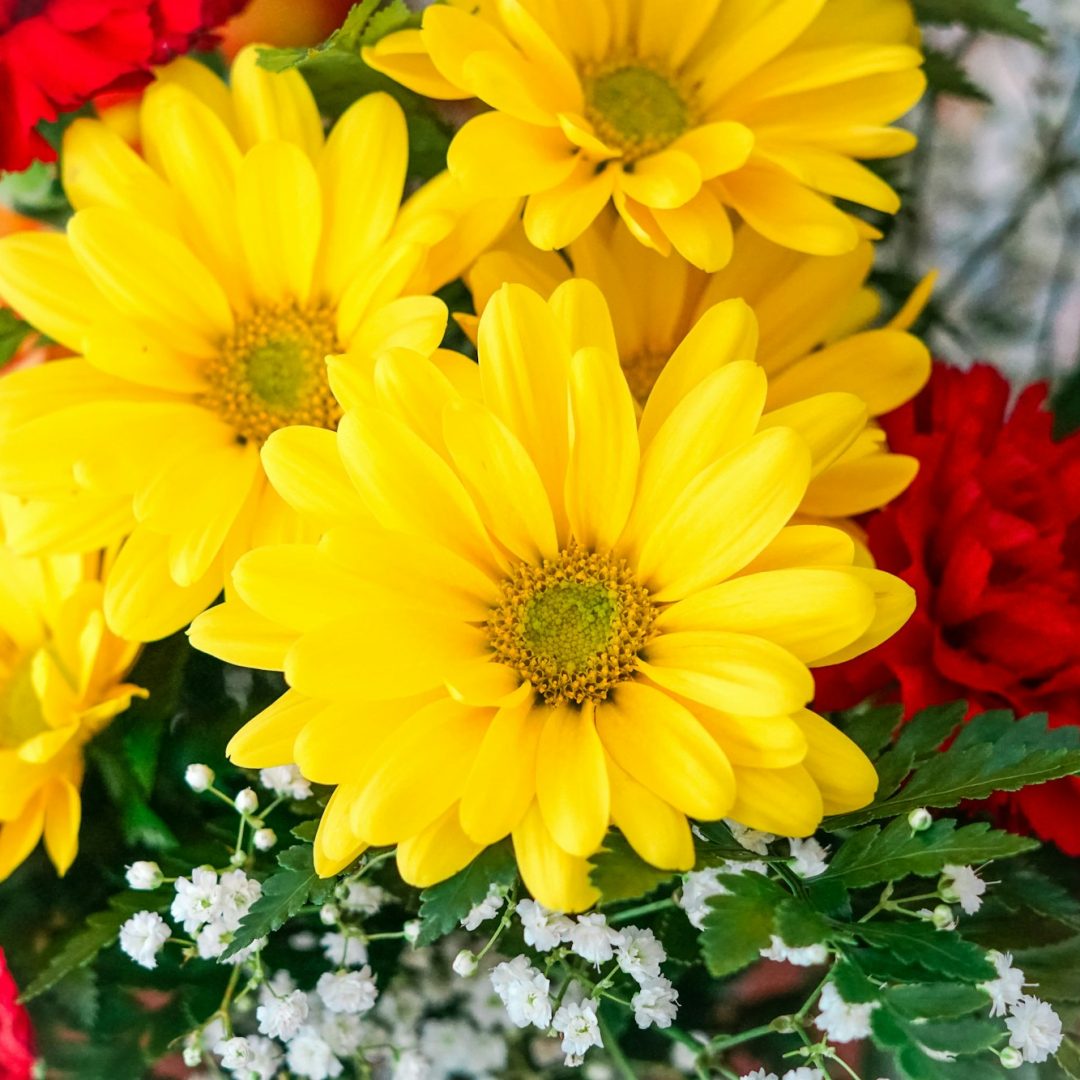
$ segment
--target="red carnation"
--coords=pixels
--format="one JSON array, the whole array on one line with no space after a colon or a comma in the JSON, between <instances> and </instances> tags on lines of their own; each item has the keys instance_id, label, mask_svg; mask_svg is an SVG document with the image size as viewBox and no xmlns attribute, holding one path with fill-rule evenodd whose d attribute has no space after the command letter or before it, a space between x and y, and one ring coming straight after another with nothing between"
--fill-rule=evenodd
<instances>
[{"instance_id":1,"label":"red carnation","mask_svg":"<svg viewBox=\"0 0 1080 1080\"><path fill-rule=\"evenodd\" d=\"M870 696L902 701L907 716L928 705L965 698L977 709L1008 707L1020 714L1047 712L1053 726L1080 725L1080 436L1054 443L1045 383L1028 387L1010 407L1010 384L992 367L980 365L967 372L937 364L929 385L915 400L884 420L892 449L919 458L920 474L905 495L867 521L869 545L878 566L901 576L917 590L918 608L908 624L892 639L864 657L818 674L818 706L829 709L849 707ZM1008 811L1071 854L1080 854L1080 779L1070 778L1004 797Z\"/></svg>"},{"instance_id":2,"label":"red carnation","mask_svg":"<svg viewBox=\"0 0 1080 1080\"><path fill-rule=\"evenodd\" d=\"M243 7L247 0L0 0L0 102L5 103L0 122L0 170L22 170L35 159L52 160L55 154L37 130L39 122L55 120L60 113L82 107L96 92L146 81L150 65L162 63L204 41L206 33Z\"/></svg>"},{"instance_id":3,"label":"red carnation","mask_svg":"<svg viewBox=\"0 0 1080 1080\"><path fill-rule=\"evenodd\" d=\"M0 1080L30 1080L35 1059L31 1026L27 1012L17 1001L18 991L13 978L7 966L4 951L0 948Z\"/></svg>"}]
</instances>

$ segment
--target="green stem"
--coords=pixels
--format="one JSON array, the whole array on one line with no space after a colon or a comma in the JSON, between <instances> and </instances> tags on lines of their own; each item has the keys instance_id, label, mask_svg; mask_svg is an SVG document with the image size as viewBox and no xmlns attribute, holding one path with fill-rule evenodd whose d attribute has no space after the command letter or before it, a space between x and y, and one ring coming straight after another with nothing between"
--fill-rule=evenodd
<instances>
[{"instance_id":1,"label":"green stem","mask_svg":"<svg viewBox=\"0 0 1080 1080\"><path fill-rule=\"evenodd\" d=\"M710 1041L707 1045L707 1049L712 1053L718 1053L769 1034L776 1032L771 1023L752 1028L736 1035L718 1036Z\"/></svg>"},{"instance_id":2,"label":"green stem","mask_svg":"<svg viewBox=\"0 0 1080 1080\"><path fill-rule=\"evenodd\" d=\"M610 1061L619 1075L630 1080L637 1080L637 1076L629 1060L623 1051L616 1037L603 1017L599 1015L598 1022L604 1048Z\"/></svg>"},{"instance_id":3,"label":"green stem","mask_svg":"<svg viewBox=\"0 0 1080 1080\"><path fill-rule=\"evenodd\" d=\"M677 907L675 901L669 897L665 899L652 902L618 912L608 917L608 922L612 924L621 923L634 918Z\"/></svg>"}]
</instances>

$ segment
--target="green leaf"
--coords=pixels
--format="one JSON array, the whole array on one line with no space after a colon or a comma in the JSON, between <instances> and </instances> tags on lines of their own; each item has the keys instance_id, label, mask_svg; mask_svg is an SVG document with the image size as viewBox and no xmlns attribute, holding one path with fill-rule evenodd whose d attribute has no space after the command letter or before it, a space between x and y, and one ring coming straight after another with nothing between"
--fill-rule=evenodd
<instances>
[{"instance_id":1,"label":"green leaf","mask_svg":"<svg viewBox=\"0 0 1080 1080\"><path fill-rule=\"evenodd\" d=\"M994 875L997 880L992 893L992 901L1009 912L1029 911L1041 917L1042 921L1059 923L1080 931L1080 901L1061 883L1031 864L1030 859L1006 864L994 868Z\"/></svg>"},{"instance_id":2,"label":"green leaf","mask_svg":"<svg viewBox=\"0 0 1080 1080\"><path fill-rule=\"evenodd\" d=\"M612 831L605 837L602 849L591 857L590 881L601 893L601 903L606 904L635 899L650 893L674 877L674 872L657 869L640 858L621 833Z\"/></svg>"},{"instance_id":3,"label":"green leaf","mask_svg":"<svg viewBox=\"0 0 1080 1080\"><path fill-rule=\"evenodd\" d=\"M960 1016L989 1007L989 996L977 987L955 983L928 983L924 984L911 984L890 989L884 994L884 1001L899 1014L907 1019L926 1018L939 1019Z\"/></svg>"},{"instance_id":4,"label":"green leaf","mask_svg":"<svg viewBox=\"0 0 1080 1080\"><path fill-rule=\"evenodd\" d=\"M516 880L517 870L512 848L505 842L487 848L466 867L451 878L427 889L422 893L420 911L421 929L417 944L423 946L431 943L458 928L461 919L487 896L491 885L509 888Z\"/></svg>"},{"instance_id":5,"label":"green leaf","mask_svg":"<svg viewBox=\"0 0 1080 1080\"><path fill-rule=\"evenodd\" d=\"M314 869L312 845L300 844L283 850L278 856L279 869L262 882L262 893L242 919L233 939L222 955L222 960L227 959L257 940L268 936L297 914L308 901L322 902L332 887L334 881L320 878Z\"/></svg>"},{"instance_id":6,"label":"green leaf","mask_svg":"<svg viewBox=\"0 0 1080 1080\"><path fill-rule=\"evenodd\" d=\"M290 830L291 834L297 839L310 844L314 843L315 838L318 831L319 819L313 819L311 820L302 822L294 827Z\"/></svg>"},{"instance_id":7,"label":"green leaf","mask_svg":"<svg viewBox=\"0 0 1080 1080\"><path fill-rule=\"evenodd\" d=\"M374 13L369 20L362 34L362 44L370 46L389 34L405 28L419 26L421 15L410 10L402 0L391 0L388 4Z\"/></svg>"},{"instance_id":8,"label":"green leaf","mask_svg":"<svg viewBox=\"0 0 1080 1080\"><path fill-rule=\"evenodd\" d=\"M959 23L975 30L984 30L1022 39L1040 45L1044 44L1045 36L1043 30L1024 9L1019 0L915 0L914 5L918 20L923 23L936 24Z\"/></svg>"},{"instance_id":9,"label":"green leaf","mask_svg":"<svg viewBox=\"0 0 1080 1080\"><path fill-rule=\"evenodd\" d=\"M990 828L986 822L980 822L961 827L952 819L938 819L925 832L913 832L905 817L899 817L883 829L873 826L862 829L847 839L833 857L825 874L824 879L840 879L849 888L863 887L899 879L912 874L925 877L939 874L945 865L969 865L1015 856L1038 847L1038 841Z\"/></svg>"},{"instance_id":10,"label":"green leaf","mask_svg":"<svg viewBox=\"0 0 1080 1080\"><path fill-rule=\"evenodd\" d=\"M871 760L876 760L881 751L890 743L892 734L901 722L903 709L899 703L879 706L861 705L854 709L833 715L833 719L839 728L861 748Z\"/></svg>"},{"instance_id":11,"label":"green leaf","mask_svg":"<svg viewBox=\"0 0 1080 1080\"><path fill-rule=\"evenodd\" d=\"M937 751L946 738L953 733L962 720L967 710L967 702L959 701L944 705L931 707L921 711L902 727L894 746L877 761L876 766L879 775L878 800L883 799L894 793L915 766L920 764Z\"/></svg>"},{"instance_id":12,"label":"green leaf","mask_svg":"<svg viewBox=\"0 0 1080 1080\"><path fill-rule=\"evenodd\" d=\"M709 973L717 979L740 970L759 958L760 950L768 946L775 927L777 908L791 896L786 891L769 879L753 871L739 875L720 875L717 880L728 890L728 894L710 898L709 903L712 909L705 919L705 928L700 940L702 954Z\"/></svg>"},{"instance_id":13,"label":"green leaf","mask_svg":"<svg viewBox=\"0 0 1080 1080\"><path fill-rule=\"evenodd\" d=\"M966 1054L993 1047L1005 1038L1006 1033L1000 1021L995 1021L988 1018L966 1017L960 1019L911 1023L908 1028L913 1040L928 1050Z\"/></svg>"},{"instance_id":14,"label":"green leaf","mask_svg":"<svg viewBox=\"0 0 1080 1080\"><path fill-rule=\"evenodd\" d=\"M939 51L924 47L924 63L923 68L930 90L940 94L946 94L986 104L992 103L990 96L972 80L968 74L953 57Z\"/></svg>"},{"instance_id":15,"label":"green leaf","mask_svg":"<svg viewBox=\"0 0 1080 1080\"><path fill-rule=\"evenodd\" d=\"M168 889L155 892L124 892L109 899L107 910L91 914L82 927L70 936L39 973L23 990L21 1001L30 1001L54 987L68 975L90 963L100 951L117 941L121 925L137 912L146 910L157 911L166 908L172 900Z\"/></svg>"},{"instance_id":16,"label":"green leaf","mask_svg":"<svg viewBox=\"0 0 1080 1080\"><path fill-rule=\"evenodd\" d=\"M829 941L834 935L832 926L824 916L799 899L791 898L781 903L776 909L775 932L788 947L801 948Z\"/></svg>"},{"instance_id":17,"label":"green leaf","mask_svg":"<svg viewBox=\"0 0 1080 1080\"><path fill-rule=\"evenodd\" d=\"M995 970L982 949L964 940L956 932L940 931L925 923L906 921L902 923L874 923L858 924L853 927L854 932L870 945L886 950L903 963L938 973L950 980L975 983L991 980L995 977Z\"/></svg>"},{"instance_id":18,"label":"green leaf","mask_svg":"<svg viewBox=\"0 0 1080 1080\"><path fill-rule=\"evenodd\" d=\"M984 798L995 792L1009 791L1080 773L1080 729L1069 727L1048 728L1045 714L1036 714L1017 721L1009 712L993 711L974 718L965 725L948 748L932 756L918 769L898 794L876 801L864 810L828 819L826 828L833 829L845 828L882 818L904 815L920 806L951 807L965 800Z\"/></svg>"},{"instance_id":19,"label":"green leaf","mask_svg":"<svg viewBox=\"0 0 1080 1080\"><path fill-rule=\"evenodd\" d=\"M1055 1057L1056 1062L1065 1074L1073 1080L1080 1080L1080 1043L1075 1036L1066 1035Z\"/></svg>"},{"instance_id":20,"label":"green leaf","mask_svg":"<svg viewBox=\"0 0 1080 1080\"><path fill-rule=\"evenodd\" d=\"M881 996L878 986L870 980L861 968L850 956L846 956L834 965L831 972L831 979L840 995L847 1002L853 1004L866 1003L879 1000Z\"/></svg>"},{"instance_id":21,"label":"green leaf","mask_svg":"<svg viewBox=\"0 0 1080 1080\"><path fill-rule=\"evenodd\" d=\"M1024 971L1027 981L1038 985L1037 995L1055 1002L1080 1002L1080 934L1059 942L1015 951L1013 957L1014 965Z\"/></svg>"},{"instance_id":22,"label":"green leaf","mask_svg":"<svg viewBox=\"0 0 1080 1080\"><path fill-rule=\"evenodd\" d=\"M19 318L8 308L0 308L0 366L8 363L15 355L24 341L33 331L30 324Z\"/></svg>"}]
</instances>

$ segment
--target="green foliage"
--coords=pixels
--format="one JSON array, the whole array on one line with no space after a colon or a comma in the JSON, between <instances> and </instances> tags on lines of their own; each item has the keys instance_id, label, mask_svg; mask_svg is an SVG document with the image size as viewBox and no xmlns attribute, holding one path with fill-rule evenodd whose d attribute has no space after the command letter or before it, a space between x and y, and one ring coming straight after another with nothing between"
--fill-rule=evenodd
<instances>
[{"instance_id":1,"label":"green foliage","mask_svg":"<svg viewBox=\"0 0 1080 1080\"><path fill-rule=\"evenodd\" d=\"M924 47L924 64L923 69L926 75L929 90L938 94L946 94L987 104L992 100L989 95L974 82L956 59L939 51Z\"/></svg>"},{"instance_id":2,"label":"green foliage","mask_svg":"<svg viewBox=\"0 0 1080 1080\"><path fill-rule=\"evenodd\" d=\"M1018 38L1040 45L1044 44L1045 38L1044 32L1024 8L1020 0L913 0L917 17L920 22L930 24L947 24L958 23L973 30L983 30Z\"/></svg>"},{"instance_id":3,"label":"green foliage","mask_svg":"<svg viewBox=\"0 0 1080 1080\"><path fill-rule=\"evenodd\" d=\"M1080 1080L1080 1041L1071 1035L1066 1035L1058 1052L1055 1059L1057 1064L1066 1075L1073 1080Z\"/></svg>"},{"instance_id":4,"label":"green foliage","mask_svg":"<svg viewBox=\"0 0 1080 1080\"><path fill-rule=\"evenodd\" d=\"M22 344L33 331L30 324L19 318L9 308L0 308L0 366L7 364L15 355Z\"/></svg>"},{"instance_id":5,"label":"green foliage","mask_svg":"<svg viewBox=\"0 0 1080 1080\"><path fill-rule=\"evenodd\" d=\"M995 970L982 949L955 933L938 931L929 924L907 920L898 923L872 922L854 925L853 931L868 944L876 948L889 951L894 959L912 968L918 968L946 979L977 984L995 978Z\"/></svg>"},{"instance_id":6,"label":"green foliage","mask_svg":"<svg viewBox=\"0 0 1080 1080\"><path fill-rule=\"evenodd\" d=\"M1065 727L1048 729L1045 714L1036 714L1018 720L1008 711L991 711L976 717L963 726L950 746L943 751L927 750L923 741L914 737L902 754L897 747L884 756L878 770L883 769L887 758L889 782L901 783L911 767L915 769L900 791L894 794L883 779L881 794L869 807L827 820L826 828L838 829L884 818L901 816L921 806L947 808L969 799L982 799L997 791L1010 791L1080 772L1080 729ZM926 732L940 730L944 725L940 709L925 711L936 714L926 723ZM910 726L917 724L925 713L913 719ZM910 750L912 765L904 767Z\"/></svg>"},{"instance_id":7,"label":"green foliage","mask_svg":"<svg viewBox=\"0 0 1080 1080\"><path fill-rule=\"evenodd\" d=\"M872 706L864 704L836 715L833 719L846 735L854 741L872 760L876 760L886 746L890 743L892 735L901 722L903 711L902 706L898 704Z\"/></svg>"},{"instance_id":8,"label":"green foliage","mask_svg":"<svg viewBox=\"0 0 1080 1080\"><path fill-rule=\"evenodd\" d=\"M674 876L673 872L657 869L642 860L621 833L609 832L600 851L591 858L590 880L601 894L601 904L607 904L639 898L652 892Z\"/></svg>"},{"instance_id":9,"label":"green foliage","mask_svg":"<svg viewBox=\"0 0 1080 1080\"><path fill-rule=\"evenodd\" d=\"M953 819L940 819L924 832L913 832L904 816L891 821L884 829L874 826L857 831L844 842L831 861L824 877L841 879L848 888L862 887L900 879L908 875L931 876L939 874L946 865L980 864L994 859L1009 858L1038 847L1037 841L990 828L984 821L960 827Z\"/></svg>"},{"instance_id":10,"label":"green foliage","mask_svg":"<svg viewBox=\"0 0 1080 1080\"><path fill-rule=\"evenodd\" d=\"M456 929L467 913L487 896L491 884L509 889L517 879L516 863L511 846L505 841L487 848L466 867L451 878L427 889L422 893L420 912L421 928L417 945L430 944Z\"/></svg>"},{"instance_id":11,"label":"green foliage","mask_svg":"<svg viewBox=\"0 0 1080 1080\"><path fill-rule=\"evenodd\" d=\"M147 910L162 910L169 905L171 898L169 890L162 890L153 893L139 892L125 892L109 899L107 910L90 915L83 926L68 938L37 975L23 990L22 1001L30 1001L54 987L70 974L90 963L100 951L117 940L121 925L136 912Z\"/></svg>"},{"instance_id":12,"label":"green foliage","mask_svg":"<svg viewBox=\"0 0 1080 1080\"><path fill-rule=\"evenodd\" d=\"M278 856L279 869L262 883L262 892L241 921L240 926L221 959L227 959L259 939L267 937L300 911L309 901L317 904L324 901L333 887L333 881L320 878L314 869L312 845L300 844L283 850Z\"/></svg>"},{"instance_id":13,"label":"green foliage","mask_svg":"<svg viewBox=\"0 0 1080 1080\"><path fill-rule=\"evenodd\" d=\"M728 893L710 898L711 912L706 916L704 932L701 937L701 952L709 973L715 977L726 976L744 968L758 958L761 949L767 947L775 930L777 909L790 899L789 894L776 883L760 874L751 871L741 875L721 875L718 879Z\"/></svg>"},{"instance_id":14,"label":"green foliage","mask_svg":"<svg viewBox=\"0 0 1080 1080\"><path fill-rule=\"evenodd\" d=\"M973 986L955 983L928 983L924 984L911 984L890 989L883 996L884 1002L902 1017L913 1019L923 1017L946 1018L966 1015L989 1007L989 997L985 992Z\"/></svg>"}]
</instances>

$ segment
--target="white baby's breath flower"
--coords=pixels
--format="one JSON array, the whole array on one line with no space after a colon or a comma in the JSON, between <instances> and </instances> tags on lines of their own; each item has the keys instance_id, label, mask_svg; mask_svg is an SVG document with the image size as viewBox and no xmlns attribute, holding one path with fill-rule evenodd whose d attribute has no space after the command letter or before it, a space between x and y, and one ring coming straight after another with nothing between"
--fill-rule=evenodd
<instances>
[{"instance_id":1,"label":"white baby's breath flower","mask_svg":"<svg viewBox=\"0 0 1080 1080\"><path fill-rule=\"evenodd\" d=\"M119 942L122 951L139 965L151 970L157 967L157 957L171 935L171 929L157 912L142 911L136 913L124 922L120 929Z\"/></svg>"},{"instance_id":2,"label":"white baby's breath flower","mask_svg":"<svg viewBox=\"0 0 1080 1080\"><path fill-rule=\"evenodd\" d=\"M316 986L316 990L325 1007L334 1013L360 1014L369 1011L375 1004L378 993L377 986L370 967L365 966L358 971L339 972L335 973L325 972L320 976Z\"/></svg>"},{"instance_id":3,"label":"white baby's breath flower","mask_svg":"<svg viewBox=\"0 0 1080 1080\"><path fill-rule=\"evenodd\" d=\"M403 927L403 933L406 941L411 945L415 946L422 930L422 922L418 919L414 919L406 922Z\"/></svg>"},{"instance_id":4,"label":"white baby's breath flower","mask_svg":"<svg viewBox=\"0 0 1080 1080\"><path fill-rule=\"evenodd\" d=\"M788 1071L784 1073L780 1080L828 1080L824 1073L815 1068L803 1066Z\"/></svg>"},{"instance_id":5,"label":"white baby's breath flower","mask_svg":"<svg viewBox=\"0 0 1080 1080\"><path fill-rule=\"evenodd\" d=\"M965 913L971 915L977 913L983 902L982 897L986 890L986 884L970 866L945 865L939 888L941 897L951 903L958 903Z\"/></svg>"},{"instance_id":6,"label":"white baby's breath flower","mask_svg":"<svg viewBox=\"0 0 1080 1080\"><path fill-rule=\"evenodd\" d=\"M725 818L725 822L734 840L742 847L764 857L768 854L768 845L776 839L775 835L750 828L732 820Z\"/></svg>"},{"instance_id":7,"label":"white baby's breath flower","mask_svg":"<svg viewBox=\"0 0 1080 1080\"><path fill-rule=\"evenodd\" d=\"M504 1005L511 1021L516 1027L523 1028L533 1025L545 1030L551 1022L550 982L547 977L529 963L526 957L520 955L497 965L492 971L490 977L491 986Z\"/></svg>"},{"instance_id":8,"label":"white baby's breath flower","mask_svg":"<svg viewBox=\"0 0 1080 1080\"><path fill-rule=\"evenodd\" d=\"M403 1053L395 1064L391 1080L428 1080L432 1075L431 1063L418 1050L408 1050Z\"/></svg>"},{"instance_id":9,"label":"white baby's breath flower","mask_svg":"<svg viewBox=\"0 0 1080 1080\"><path fill-rule=\"evenodd\" d=\"M986 955L995 968L998 977L979 986L991 997L991 1007L990 1016L995 1018L1007 1015L1008 1007L1018 1002L1023 995L1024 981L1024 974L1022 970L1012 966L1012 954L992 950Z\"/></svg>"},{"instance_id":10,"label":"white baby's breath flower","mask_svg":"<svg viewBox=\"0 0 1080 1080\"><path fill-rule=\"evenodd\" d=\"M180 877L174 884L175 896L170 909L173 918L182 923L185 931L189 934L194 934L206 923L215 917L220 908L221 900L221 893L216 872L210 867L199 867L192 871L190 878Z\"/></svg>"},{"instance_id":11,"label":"white baby's breath flower","mask_svg":"<svg viewBox=\"0 0 1080 1080\"><path fill-rule=\"evenodd\" d=\"M452 963L452 969L454 973L464 978L468 978L474 975L478 968L478 961L476 956L470 949L462 949L456 955Z\"/></svg>"},{"instance_id":12,"label":"white baby's breath flower","mask_svg":"<svg viewBox=\"0 0 1080 1080\"><path fill-rule=\"evenodd\" d=\"M574 921L562 914L548 909L538 902L525 898L517 903L515 910L522 923L525 943L540 952L548 952L569 940L574 927Z\"/></svg>"},{"instance_id":13,"label":"white baby's breath flower","mask_svg":"<svg viewBox=\"0 0 1080 1080\"><path fill-rule=\"evenodd\" d=\"M802 947L788 947L778 935L772 935L769 948L760 950L760 954L763 958L779 962L786 962L799 967L815 966L824 963L828 957L828 951L824 945L818 944Z\"/></svg>"},{"instance_id":14,"label":"white baby's breath flower","mask_svg":"<svg viewBox=\"0 0 1080 1080\"><path fill-rule=\"evenodd\" d=\"M302 800L311 796L311 785L302 775L295 764L261 769L259 775L260 784L266 789L278 795L286 796L296 800Z\"/></svg>"},{"instance_id":15,"label":"white baby's breath flower","mask_svg":"<svg viewBox=\"0 0 1080 1080\"><path fill-rule=\"evenodd\" d=\"M486 896L480 903L473 906L459 924L467 931L475 931L482 923L491 919L497 915L505 900L502 890L496 884L492 884Z\"/></svg>"},{"instance_id":16,"label":"white baby's breath flower","mask_svg":"<svg viewBox=\"0 0 1080 1080\"><path fill-rule=\"evenodd\" d=\"M256 1010L258 1029L262 1034L288 1042L295 1037L307 1019L309 1012L309 1004L307 996L302 990L294 990L280 997L268 995Z\"/></svg>"},{"instance_id":17,"label":"white baby's breath flower","mask_svg":"<svg viewBox=\"0 0 1080 1080\"><path fill-rule=\"evenodd\" d=\"M780 1080L776 1073L769 1072L762 1068L743 1075L739 1080Z\"/></svg>"},{"instance_id":18,"label":"white baby's breath flower","mask_svg":"<svg viewBox=\"0 0 1080 1080\"><path fill-rule=\"evenodd\" d=\"M628 925L621 931L622 941L617 948L617 960L620 968L640 983L647 978L660 976L660 966L667 956L666 952L651 930Z\"/></svg>"},{"instance_id":19,"label":"white baby's breath flower","mask_svg":"<svg viewBox=\"0 0 1080 1080\"><path fill-rule=\"evenodd\" d=\"M150 861L137 861L126 868L126 880L130 888L140 891L154 891L163 883L164 877L160 868L156 862Z\"/></svg>"},{"instance_id":20,"label":"white baby's breath flower","mask_svg":"<svg viewBox=\"0 0 1080 1080\"><path fill-rule=\"evenodd\" d=\"M1004 1022L1010 1033L1009 1044L1022 1053L1025 1061L1036 1064L1043 1063L1060 1048L1063 1037L1061 1020L1053 1008L1045 1002L1031 995L1023 995L1010 1009L1010 1014Z\"/></svg>"},{"instance_id":21,"label":"white baby's breath flower","mask_svg":"<svg viewBox=\"0 0 1080 1080\"><path fill-rule=\"evenodd\" d=\"M234 800L234 807L240 814L247 815L254 814L258 807L258 797L256 793L252 788L248 787L240 791Z\"/></svg>"},{"instance_id":22,"label":"white baby's breath flower","mask_svg":"<svg viewBox=\"0 0 1080 1080\"><path fill-rule=\"evenodd\" d=\"M278 1074L283 1055L275 1043L261 1035L252 1035L244 1038L231 1039L219 1045L216 1052L223 1055L221 1065L233 1072L234 1080L273 1080ZM225 1049L231 1044L237 1044L231 1057L225 1055ZM237 1063L230 1064L230 1059Z\"/></svg>"},{"instance_id":23,"label":"white baby's breath flower","mask_svg":"<svg viewBox=\"0 0 1080 1080\"><path fill-rule=\"evenodd\" d=\"M289 1043L286 1059L291 1072L305 1080L330 1080L341 1075L344 1067L325 1040L313 1028L305 1027Z\"/></svg>"},{"instance_id":24,"label":"white baby's breath flower","mask_svg":"<svg viewBox=\"0 0 1080 1080\"><path fill-rule=\"evenodd\" d=\"M621 933L610 928L604 915L595 912L585 915L579 916L570 932L570 946L574 953L598 967L602 964L610 961L614 955L614 949L622 944L623 939Z\"/></svg>"},{"instance_id":25,"label":"white baby's breath flower","mask_svg":"<svg viewBox=\"0 0 1080 1080\"><path fill-rule=\"evenodd\" d=\"M363 939L357 936L333 932L324 934L320 939L324 954L331 963L339 967L360 967L368 962L368 952L366 944Z\"/></svg>"},{"instance_id":26,"label":"white baby's breath flower","mask_svg":"<svg viewBox=\"0 0 1080 1080\"><path fill-rule=\"evenodd\" d=\"M603 1045L594 1003L589 1000L581 1002L569 1002L562 1005L552 1018L551 1027L562 1036L561 1048L566 1057L567 1066L580 1065L583 1057L589 1048Z\"/></svg>"},{"instance_id":27,"label":"white baby's breath flower","mask_svg":"<svg viewBox=\"0 0 1080 1080\"><path fill-rule=\"evenodd\" d=\"M640 988L631 1001L637 1026L643 1029L653 1025L662 1029L670 1027L677 1014L678 1008L678 995L670 981L661 976L648 979L640 984Z\"/></svg>"},{"instance_id":28,"label":"white baby's breath flower","mask_svg":"<svg viewBox=\"0 0 1080 1080\"><path fill-rule=\"evenodd\" d=\"M349 912L370 916L375 915L386 903L392 899L391 894L381 887L360 881L351 882L339 887L338 896L341 908Z\"/></svg>"},{"instance_id":29,"label":"white baby's breath flower","mask_svg":"<svg viewBox=\"0 0 1080 1080\"><path fill-rule=\"evenodd\" d=\"M821 875L827 870L827 851L816 839L812 837L804 840L794 838L789 840L792 868L800 877L811 878Z\"/></svg>"},{"instance_id":30,"label":"white baby's breath flower","mask_svg":"<svg viewBox=\"0 0 1080 1080\"><path fill-rule=\"evenodd\" d=\"M833 982L825 984L819 1000L819 1013L814 1022L832 1043L842 1043L855 1041L868 1037L871 1031L870 1016L879 1003L850 1004L843 999Z\"/></svg>"},{"instance_id":31,"label":"white baby's breath flower","mask_svg":"<svg viewBox=\"0 0 1080 1080\"><path fill-rule=\"evenodd\" d=\"M277 843L277 836L274 830L269 828L262 828L257 830L253 835L253 842L256 849L261 852L266 852L271 850Z\"/></svg>"},{"instance_id":32,"label":"white baby's breath flower","mask_svg":"<svg viewBox=\"0 0 1080 1080\"><path fill-rule=\"evenodd\" d=\"M194 762L185 769L185 782L190 789L197 793L205 792L213 785L215 777L214 771L204 764Z\"/></svg>"}]
</instances>

